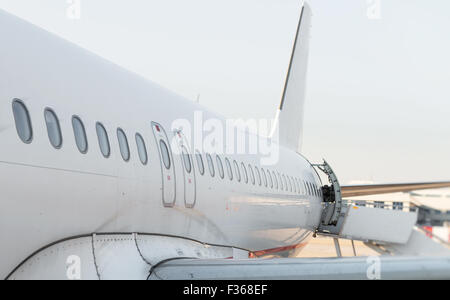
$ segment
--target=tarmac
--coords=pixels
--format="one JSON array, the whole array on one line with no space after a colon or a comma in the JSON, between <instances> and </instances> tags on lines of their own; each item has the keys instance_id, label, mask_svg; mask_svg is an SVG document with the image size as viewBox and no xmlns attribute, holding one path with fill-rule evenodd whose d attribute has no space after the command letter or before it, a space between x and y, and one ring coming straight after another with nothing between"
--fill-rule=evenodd
<instances>
[{"instance_id":1,"label":"tarmac","mask_svg":"<svg viewBox=\"0 0 450 300\"><path fill-rule=\"evenodd\" d=\"M332 238L319 236L316 238L312 239L304 249L299 253L298 257L307 258L335 257L337 257L336 249ZM380 254L364 244L364 243L359 241L355 241L354 244L355 244L356 256L361 256L365 257L374 256L380 256ZM352 244L350 240L344 240L340 239L339 242L341 250L342 257L354 257L354 254Z\"/></svg>"}]
</instances>

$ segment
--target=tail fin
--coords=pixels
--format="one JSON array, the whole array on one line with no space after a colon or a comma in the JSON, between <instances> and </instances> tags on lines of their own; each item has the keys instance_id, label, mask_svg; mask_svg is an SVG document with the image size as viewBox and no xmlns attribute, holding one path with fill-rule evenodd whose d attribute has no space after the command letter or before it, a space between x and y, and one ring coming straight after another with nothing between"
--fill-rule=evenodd
<instances>
[{"instance_id":1,"label":"tail fin","mask_svg":"<svg viewBox=\"0 0 450 300\"><path fill-rule=\"evenodd\" d=\"M307 67L311 21L311 10L308 4L304 3L302 8L294 45L281 103L277 114L276 125L274 132L278 132L278 139L280 144L296 151L300 152L302 147L303 127L304 103L305 98L306 80Z\"/></svg>"}]
</instances>

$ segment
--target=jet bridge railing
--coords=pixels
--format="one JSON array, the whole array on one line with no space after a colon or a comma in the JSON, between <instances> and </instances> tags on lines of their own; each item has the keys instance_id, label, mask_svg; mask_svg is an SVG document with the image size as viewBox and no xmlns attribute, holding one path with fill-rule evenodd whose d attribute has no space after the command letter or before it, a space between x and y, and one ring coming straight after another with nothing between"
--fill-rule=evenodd
<instances>
[{"instance_id":1,"label":"jet bridge railing","mask_svg":"<svg viewBox=\"0 0 450 300\"><path fill-rule=\"evenodd\" d=\"M418 206L419 212L418 223L419 225L428 226L444 226L445 224L450 222L450 211L445 211L434 209L430 207L424 206Z\"/></svg>"},{"instance_id":2,"label":"jet bridge railing","mask_svg":"<svg viewBox=\"0 0 450 300\"><path fill-rule=\"evenodd\" d=\"M417 212L419 208L410 202L383 201L367 200L356 200L344 199L343 202L346 206L352 205L360 207L379 208L381 209L394 210L410 212Z\"/></svg>"},{"instance_id":3,"label":"jet bridge railing","mask_svg":"<svg viewBox=\"0 0 450 300\"><path fill-rule=\"evenodd\" d=\"M388 210L392 210L408 212L417 212L418 216L417 225L426 226L443 226L446 222L450 222L450 211L445 211L436 209L426 206L417 204L411 201L398 202L394 201L386 201L364 200L356 200L344 199L343 202L344 206L354 206L361 207L376 208Z\"/></svg>"}]
</instances>

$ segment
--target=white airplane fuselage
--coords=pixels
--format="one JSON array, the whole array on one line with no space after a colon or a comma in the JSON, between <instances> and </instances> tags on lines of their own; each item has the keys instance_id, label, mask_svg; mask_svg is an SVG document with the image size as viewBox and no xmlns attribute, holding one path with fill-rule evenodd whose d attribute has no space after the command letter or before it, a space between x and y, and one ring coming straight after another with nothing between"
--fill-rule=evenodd
<instances>
[{"instance_id":1,"label":"white airplane fuselage","mask_svg":"<svg viewBox=\"0 0 450 300\"><path fill-rule=\"evenodd\" d=\"M173 153L171 166L175 176L170 178L172 186L164 186L165 176L159 150L159 142L154 133L153 122L159 124L170 139L175 135L172 126L174 120L185 119L194 124L194 113L200 111L205 119L218 119L225 124L225 119L188 100L31 25L0 12L0 268L0 277L4 278L19 264L30 255L45 246L63 239L93 233L152 233L190 238L206 243L225 245L256 251L271 249L296 249L307 241L319 223L322 210L321 194L309 195L301 182L313 183L317 188L322 185L316 171L306 159L295 151L279 146L279 161L273 165L262 165L258 154L219 154L225 170L224 179L220 177L215 154L211 153L214 162L215 176L210 175L205 153L201 153L206 172L201 176L194 154L192 158L195 201L188 200L182 157ZM250 179L245 183L242 164L285 176L300 182L292 188L279 189ZM19 138L12 109L13 99L19 99L28 109L34 136L29 144ZM62 146L58 149L51 146L43 113L49 107L58 117L62 134ZM75 141L72 120L76 115L84 122L89 148L85 154L80 153ZM111 149L110 158L105 158L100 151L96 128L96 122L101 122L107 130ZM122 159L116 132L119 127L127 134L131 157L128 163ZM135 138L136 133L142 134L148 154L148 162L145 166L139 159ZM164 193L173 186L174 202L164 206ZM234 177L230 181L224 159L231 160ZM242 180L237 181L234 160L238 163Z\"/></svg>"}]
</instances>

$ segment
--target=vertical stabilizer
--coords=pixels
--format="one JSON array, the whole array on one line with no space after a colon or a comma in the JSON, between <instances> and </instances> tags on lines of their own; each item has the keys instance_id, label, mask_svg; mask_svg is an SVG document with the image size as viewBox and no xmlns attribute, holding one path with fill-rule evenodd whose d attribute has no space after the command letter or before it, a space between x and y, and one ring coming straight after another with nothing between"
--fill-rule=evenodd
<instances>
[{"instance_id":1,"label":"vertical stabilizer","mask_svg":"<svg viewBox=\"0 0 450 300\"><path fill-rule=\"evenodd\" d=\"M306 83L307 66L308 58L310 33L311 23L311 10L308 4L304 3L301 12L294 45L288 71L282 98L280 106L277 115L276 127L274 131L278 136L278 140L280 144L298 152L301 151L303 131L304 106Z\"/></svg>"}]
</instances>

